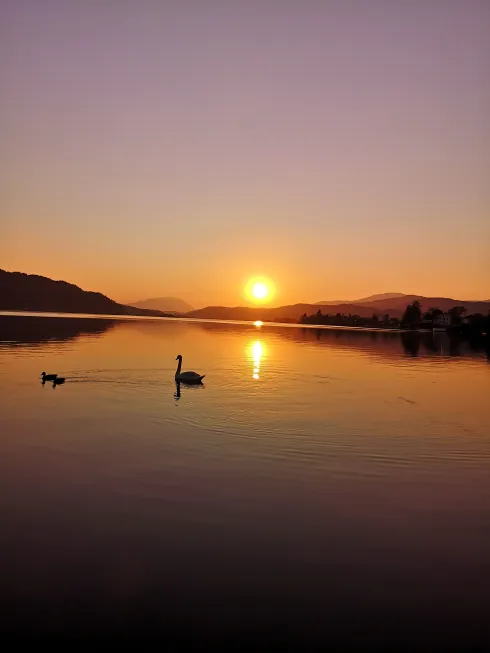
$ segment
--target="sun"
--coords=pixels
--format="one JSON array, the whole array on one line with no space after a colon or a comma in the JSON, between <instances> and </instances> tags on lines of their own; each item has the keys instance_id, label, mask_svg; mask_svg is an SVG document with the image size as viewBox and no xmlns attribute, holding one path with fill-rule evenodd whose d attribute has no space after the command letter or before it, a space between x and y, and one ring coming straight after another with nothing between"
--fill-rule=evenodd
<instances>
[{"instance_id":1,"label":"sun","mask_svg":"<svg viewBox=\"0 0 490 653\"><path fill-rule=\"evenodd\" d=\"M263 304L269 302L273 297L275 290L274 284L271 280L264 277L253 277L248 280L245 289L245 294L248 299L254 303L259 304Z\"/></svg>"},{"instance_id":2,"label":"sun","mask_svg":"<svg viewBox=\"0 0 490 653\"><path fill-rule=\"evenodd\" d=\"M267 296L269 292L269 291L265 283L261 282L257 282L253 285L252 290L252 296L259 300L264 300Z\"/></svg>"}]
</instances>

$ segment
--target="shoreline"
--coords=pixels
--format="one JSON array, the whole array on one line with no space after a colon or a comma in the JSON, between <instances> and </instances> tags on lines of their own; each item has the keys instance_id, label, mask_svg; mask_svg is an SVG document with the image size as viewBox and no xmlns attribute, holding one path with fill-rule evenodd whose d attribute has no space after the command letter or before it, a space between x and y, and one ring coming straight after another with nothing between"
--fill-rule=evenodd
<instances>
[{"instance_id":1,"label":"shoreline","mask_svg":"<svg viewBox=\"0 0 490 653\"><path fill-rule=\"evenodd\" d=\"M99 314L52 312L48 311L41 312L37 311L6 311L0 310L0 317L37 317L71 319L104 319L140 321L172 321L206 323L231 324L254 326L258 330L264 327L280 327L313 329L388 333L427 332L423 331L394 328L372 327L361 327L337 325L320 325L285 322L269 322L265 321L258 324L254 321L238 320L228 320L213 318L199 318L180 316L165 317L116 314Z\"/></svg>"}]
</instances>

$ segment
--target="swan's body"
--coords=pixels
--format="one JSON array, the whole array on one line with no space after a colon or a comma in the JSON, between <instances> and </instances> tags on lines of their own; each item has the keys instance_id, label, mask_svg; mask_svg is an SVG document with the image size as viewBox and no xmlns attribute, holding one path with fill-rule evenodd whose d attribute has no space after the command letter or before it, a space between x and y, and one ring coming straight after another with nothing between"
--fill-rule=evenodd
<instances>
[{"instance_id":1,"label":"swan's body","mask_svg":"<svg viewBox=\"0 0 490 653\"><path fill-rule=\"evenodd\" d=\"M56 378L57 380L57 374L47 374L44 372L42 372L41 376L43 384L46 381L54 381Z\"/></svg>"},{"instance_id":2,"label":"swan's body","mask_svg":"<svg viewBox=\"0 0 490 653\"><path fill-rule=\"evenodd\" d=\"M178 355L176 359L179 361L175 375L175 380L186 383L195 383L193 384L201 383L205 375L201 375L193 371L181 372L182 362L182 355Z\"/></svg>"}]
</instances>

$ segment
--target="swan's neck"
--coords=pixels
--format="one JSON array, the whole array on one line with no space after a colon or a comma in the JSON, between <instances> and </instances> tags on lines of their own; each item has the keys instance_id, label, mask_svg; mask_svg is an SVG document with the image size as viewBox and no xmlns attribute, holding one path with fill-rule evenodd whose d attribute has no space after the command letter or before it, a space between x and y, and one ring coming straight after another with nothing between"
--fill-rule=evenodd
<instances>
[{"instance_id":1,"label":"swan's neck","mask_svg":"<svg viewBox=\"0 0 490 653\"><path fill-rule=\"evenodd\" d=\"M182 359L179 359L177 368L176 372L176 376L180 374L181 370L182 363Z\"/></svg>"}]
</instances>

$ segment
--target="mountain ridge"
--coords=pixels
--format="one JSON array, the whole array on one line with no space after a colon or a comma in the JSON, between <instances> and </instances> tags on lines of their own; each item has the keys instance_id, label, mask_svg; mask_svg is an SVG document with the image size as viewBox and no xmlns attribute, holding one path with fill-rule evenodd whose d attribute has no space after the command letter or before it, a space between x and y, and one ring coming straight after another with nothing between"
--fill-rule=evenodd
<instances>
[{"instance_id":1,"label":"mountain ridge","mask_svg":"<svg viewBox=\"0 0 490 653\"><path fill-rule=\"evenodd\" d=\"M396 298L405 296L405 293L386 292L388 293L384 293L374 294L360 299L352 300L328 300L317 302L314 304L323 305L345 304L348 303L357 304L361 304L373 301L384 299Z\"/></svg>"},{"instance_id":2,"label":"mountain ridge","mask_svg":"<svg viewBox=\"0 0 490 653\"><path fill-rule=\"evenodd\" d=\"M98 292L86 291L75 285L64 281L59 281L38 275L30 275L19 272L10 272L0 269L0 310L104 314L111 315L132 315L165 317L170 315L165 312L121 304ZM299 303L276 307L216 306L209 306L183 313L184 317L191 318L257 321L279 321L298 322L304 313L310 315L320 310L324 313L334 314L339 313L371 317L373 313L380 317L387 313L392 317L401 317L407 305L415 301L419 301L424 312L435 306L446 312L455 306L465 306L468 314L475 313L487 314L490 310L490 301L474 301L458 300L451 298L398 294L387 298L384 292L381 299L368 299L367 303L357 303L347 302L336 304ZM380 295L373 295L369 297L380 297Z\"/></svg>"},{"instance_id":3,"label":"mountain ridge","mask_svg":"<svg viewBox=\"0 0 490 653\"><path fill-rule=\"evenodd\" d=\"M365 304L365 306L370 306L378 310L384 310L389 313L389 309L405 310L406 306L414 301L420 301L422 311L428 311L431 307L436 307L446 312L455 306L465 306L468 314L480 312L486 313L490 308L490 302L464 300L445 297L427 297L420 295L407 295L397 298L376 300Z\"/></svg>"},{"instance_id":4,"label":"mountain ridge","mask_svg":"<svg viewBox=\"0 0 490 653\"><path fill-rule=\"evenodd\" d=\"M477 302L448 298L426 297L418 295L404 295L399 297L378 300L365 304L346 303L331 305L325 305L301 303L270 308L262 307L243 307L209 306L185 314L185 317L207 319L279 321L277 320L298 321L303 314L312 314L320 310L324 313L334 314L339 313L358 315L362 317L370 317L374 314L380 317L386 314L398 318L402 316L406 306L414 301L419 301L424 312L433 307L437 307L446 312L455 306L465 306L468 314L475 313L481 313L486 314L490 309L490 302Z\"/></svg>"},{"instance_id":5,"label":"mountain ridge","mask_svg":"<svg viewBox=\"0 0 490 653\"><path fill-rule=\"evenodd\" d=\"M61 280L55 280L39 275L31 275L20 272L10 272L0 268L0 310L81 313L117 315L133 315L165 317L165 313L159 311L145 310L121 304L98 292L84 290L74 284Z\"/></svg>"},{"instance_id":6,"label":"mountain ridge","mask_svg":"<svg viewBox=\"0 0 490 653\"><path fill-rule=\"evenodd\" d=\"M270 321L292 321L297 322L304 313L309 314L315 313L323 307L315 304L300 303L296 304L281 306L272 308L260 307L247 307L243 306L237 307L215 306L210 306L187 313L184 317L190 318L257 321L255 320ZM364 317L370 317L375 311L379 317L383 314L382 312L367 306L348 304L340 304L333 306L329 306L331 312L338 313L336 312L357 314ZM398 310L393 312L392 317L399 317L402 312Z\"/></svg>"}]
</instances>

